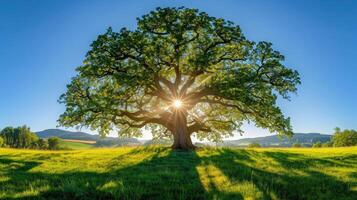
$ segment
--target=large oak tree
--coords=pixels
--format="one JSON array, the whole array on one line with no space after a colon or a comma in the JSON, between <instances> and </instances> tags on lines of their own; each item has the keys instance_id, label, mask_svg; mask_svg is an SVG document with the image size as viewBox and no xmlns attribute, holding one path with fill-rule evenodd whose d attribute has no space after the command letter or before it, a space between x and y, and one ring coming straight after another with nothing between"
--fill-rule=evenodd
<instances>
[{"instance_id":1,"label":"large oak tree","mask_svg":"<svg viewBox=\"0 0 357 200\"><path fill-rule=\"evenodd\" d=\"M115 129L121 136L140 136L142 128L150 129L154 137L173 137L173 149L194 149L191 138L194 133L197 138L216 141L233 134L233 131L241 132L241 126L243 121L252 121L258 126L280 134L291 135L292 131L289 118L285 118L276 103L278 94L288 100L290 92L296 92L300 79L297 71L290 69L283 64L284 56L272 48L272 44L268 42L260 42L256 43L245 38L239 26L223 19L212 17L195 9L177 8L159 8L138 19L137 30L122 29L117 33L110 28L93 42L82 65L77 68L78 74L67 87L67 92L60 97L60 102L66 104L66 111L60 116L59 123L64 126L82 126L97 130L104 136Z\"/></svg>"}]
</instances>

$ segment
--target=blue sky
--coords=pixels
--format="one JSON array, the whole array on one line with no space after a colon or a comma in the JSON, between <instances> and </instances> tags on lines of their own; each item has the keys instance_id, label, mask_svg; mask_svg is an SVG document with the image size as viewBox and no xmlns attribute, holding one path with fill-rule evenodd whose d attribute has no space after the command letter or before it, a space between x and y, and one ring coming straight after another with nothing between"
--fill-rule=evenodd
<instances>
[{"instance_id":1,"label":"blue sky","mask_svg":"<svg viewBox=\"0 0 357 200\"><path fill-rule=\"evenodd\" d=\"M46 1L36 0L0 0L0 128L7 126L29 125L34 131L55 127L57 118L64 110L64 106L57 103L57 99L65 90L66 85L75 74L75 68L80 65L93 40L110 26L115 30L125 27L136 29L136 17L141 16L157 7L182 6L199 9L213 16L227 19L241 26L243 32L248 39L256 41L266 40L272 42L275 48L286 56L286 64L299 71L302 79L297 95L292 95L291 101L282 101L278 102L286 115L291 117L294 132L312 132L331 133L334 127L357 129L357 22L357 1L350 0L338 1L240 1L236 0L204 1L175 1L171 0L163 1L122 1L96 0L69 1L59 0ZM268 135L267 131L255 128L251 125L245 125L246 137Z\"/></svg>"}]
</instances>

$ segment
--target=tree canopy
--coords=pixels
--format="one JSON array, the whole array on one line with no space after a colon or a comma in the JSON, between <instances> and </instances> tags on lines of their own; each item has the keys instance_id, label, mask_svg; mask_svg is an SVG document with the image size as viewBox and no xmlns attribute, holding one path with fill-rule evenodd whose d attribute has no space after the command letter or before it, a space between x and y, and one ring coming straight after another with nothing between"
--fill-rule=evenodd
<instances>
[{"instance_id":1,"label":"tree canopy","mask_svg":"<svg viewBox=\"0 0 357 200\"><path fill-rule=\"evenodd\" d=\"M251 143L248 145L248 148L260 148L261 146L259 143L255 142Z\"/></svg>"},{"instance_id":2,"label":"tree canopy","mask_svg":"<svg viewBox=\"0 0 357 200\"><path fill-rule=\"evenodd\" d=\"M1 148L4 144L4 140L0 135L0 146Z\"/></svg>"},{"instance_id":3,"label":"tree canopy","mask_svg":"<svg viewBox=\"0 0 357 200\"><path fill-rule=\"evenodd\" d=\"M0 137L4 139L3 140L4 145L14 148L36 148L37 146L38 137L35 133L31 132L29 127L25 126L15 128L11 127L7 127L0 131Z\"/></svg>"},{"instance_id":4,"label":"tree canopy","mask_svg":"<svg viewBox=\"0 0 357 200\"><path fill-rule=\"evenodd\" d=\"M60 149L60 147L61 139L57 137L52 137L47 140L48 142L48 148L51 150L56 150Z\"/></svg>"},{"instance_id":5,"label":"tree canopy","mask_svg":"<svg viewBox=\"0 0 357 200\"><path fill-rule=\"evenodd\" d=\"M314 148L318 148L322 147L322 143L323 142L319 141L315 143L311 146Z\"/></svg>"},{"instance_id":6,"label":"tree canopy","mask_svg":"<svg viewBox=\"0 0 357 200\"><path fill-rule=\"evenodd\" d=\"M297 148L301 147L303 146L299 143L295 143L291 146Z\"/></svg>"},{"instance_id":7,"label":"tree canopy","mask_svg":"<svg viewBox=\"0 0 357 200\"><path fill-rule=\"evenodd\" d=\"M283 55L272 48L272 44L268 42L254 42L246 39L240 28L232 22L210 16L196 9L178 8L159 8L139 18L135 30L122 29L117 33L110 28L93 42L82 65L77 68L78 73L67 87L67 92L61 96L59 102L65 103L66 109L59 119L60 126L83 126L99 131L102 136L114 130L123 136L140 136L142 128L150 130L155 138L173 137L175 148L193 148L190 137L193 133L197 138L218 141L225 137L233 135L233 131L242 132L240 127L244 121L250 121L261 127L280 134L291 135L292 131L289 118L285 117L276 103L278 95L288 100L290 92L296 92L300 80L298 72L285 66Z\"/></svg>"},{"instance_id":8,"label":"tree canopy","mask_svg":"<svg viewBox=\"0 0 357 200\"><path fill-rule=\"evenodd\" d=\"M352 146L356 146L357 144L357 131L353 130L346 130L348 129L341 131L341 129L336 127L335 132L332 138L332 143L334 147L339 147Z\"/></svg>"},{"instance_id":9,"label":"tree canopy","mask_svg":"<svg viewBox=\"0 0 357 200\"><path fill-rule=\"evenodd\" d=\"M59 149L58 144L53 145L53 141L51 146L50 147L52 148L49 148L49 141L57 140L60 141L59 139L55 139L51 138L47 139L39 138L38 137L36 133L32 132L28 126L24 125L25 126L13 127L7 127L1 130L0 133L0 147L4 146L6 147L17 148L36 149L52 149L56 150Z\"/></svg>"}]
</instances>

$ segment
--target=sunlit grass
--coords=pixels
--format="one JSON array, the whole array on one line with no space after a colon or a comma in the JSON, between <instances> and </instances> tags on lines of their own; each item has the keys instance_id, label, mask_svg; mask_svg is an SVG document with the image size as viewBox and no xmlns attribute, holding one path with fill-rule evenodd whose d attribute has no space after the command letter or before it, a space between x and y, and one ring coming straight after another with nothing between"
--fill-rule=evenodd
<instances>
[{"instance_id":1,"label":"sunlit grass","mask_svg":"<svg viewBox=\"0 0 357 200\"><path fill-rule=\"evenodd\" d=\"M60 145L62 149L63 148L66 149L79 150L93 148L94 143L88 143L88 141L83 141L77 140L79 141L73 140L62 140Z\"/></svg>"},{"instance_id":2,"label":"sunlit grass","mask_svg":"<svg viewBox=\"0 0 357 200\"><path fill-rule=\"evenodd\" d=\"M34 150L0 149L0 199L13 199L17 198L36 199L86 199L90 198L101 199L264 199L357 199L357 147L345 148L330 148L312 149L306 148L258 149L202 149L195 152L173 152L169 147L126 147L124 148L113 148L61 151L40 151Z\"/></svg>"}]
</instances>

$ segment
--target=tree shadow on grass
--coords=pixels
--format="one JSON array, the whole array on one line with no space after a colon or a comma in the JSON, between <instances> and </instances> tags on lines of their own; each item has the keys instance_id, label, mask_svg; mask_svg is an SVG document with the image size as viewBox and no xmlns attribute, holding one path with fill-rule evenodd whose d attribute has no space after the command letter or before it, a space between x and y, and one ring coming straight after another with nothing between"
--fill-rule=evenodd
<instances>
[{"instance_id":1,"label":"tree shadow on grass","mask_svg":"<svg viewBox=\"0 0 357 200\"><path fill-rule=\"evenodd\" d=\"M36 162L30 162L13 160L9 158L0 157L0 163L5 163L5 167L2 174L8 178L8 180L0 183L0 191L8 191L7 196L3 196L4 199L212 199L216 196L218 191L213 189L209 193L202 185L196 167L200 164L201 160L195 152L177 152L169 150L166 148L137 148L127 154L121 155L109 162L108 170L102 173L94 172L84 172L76 171L72 172L56 173L33 172L33 168L42 164L43 160ZM138 163L129 164L127 167L123 168L116 166L117 163L123 161L124 157L129 157L145 155L149 153L154 153ZM220 199L244 199L239 193L229 193L219 192Z\"/></svg>"},{"instance_id":2,"label":"tree shadow on grass","mask_svg":"<svg viewBox=\"0 0 357 200\"><path fill-rule=\"evenodd\" d=\"M260 153L264 156L272 158L285 168L300 169L308 168L312 166L336 167L355 167L357 164L357 155L346 155L331 157L318 158L314 157L309 157L303 154L292 153L284 152L275 152L267 151L269 152Z\"/></svg>"},{"instance_id":3,"label":"tree shadow on grass","mask_svg":"<svg viewBox=\"0 0 357 200\"><path fill-rule=\"evenodd\" d=\"M341 199L346 200L351 199L357 199L357 192L351 190L351 183L344 182L310 167L316 165L323 167L355 167L355 165L350 165L352 161L345 163L330 159L309 158L299 154L284 152L255 152L253 155L257 158L271 158L286 172L271 172L271 170L265 170L254 162L253 158L246 160L240 160L232 159L236 154L240 154L240 150L222 149L219 154L205 159L221 170L224 175L229 178L231 182L236 182L241 183L246 181L251 182L263 193L262 199ZM354 178L352 173L351 178ZM356 183L352 183L354 186Z\"/></svg>"},{"instance_id":4,"label":"tree shadow on grass","mask_svg":"<svg viewBox=\"0 0 357 200\"><path fill-rule=\"evenodd\" d=\"M214 152L198 156L196 152L177 152L164 148L135 148L131 152L113 158L109 163L103 163L108 169L102 172L80 171L70 171L59 173L47 173L31 169L39 167L44 162L52 157L38 159L34 161L26 161L15 159L11 157L0 156L0 176L7 177L4 181L0 179L0 198L7 199L239 199L250 197L258 199L357 199L357 192L349 190L357 183L347 183L319 171L313 166L327 167L356 167L354 157L350 155L345 157L317 158L286 152L263 152L248 150L219 149ZM268 169L259 164L263 160L280 170ZM248 192L238 188L247 183L252 186ZM355 172L350 173L352 180L357 177ZM131 159L133 162L120 165L120 163ZM222 189L222 184L229 187ZM256 192L262 195L249 194Z\"/></svg>"}]
</instances>

